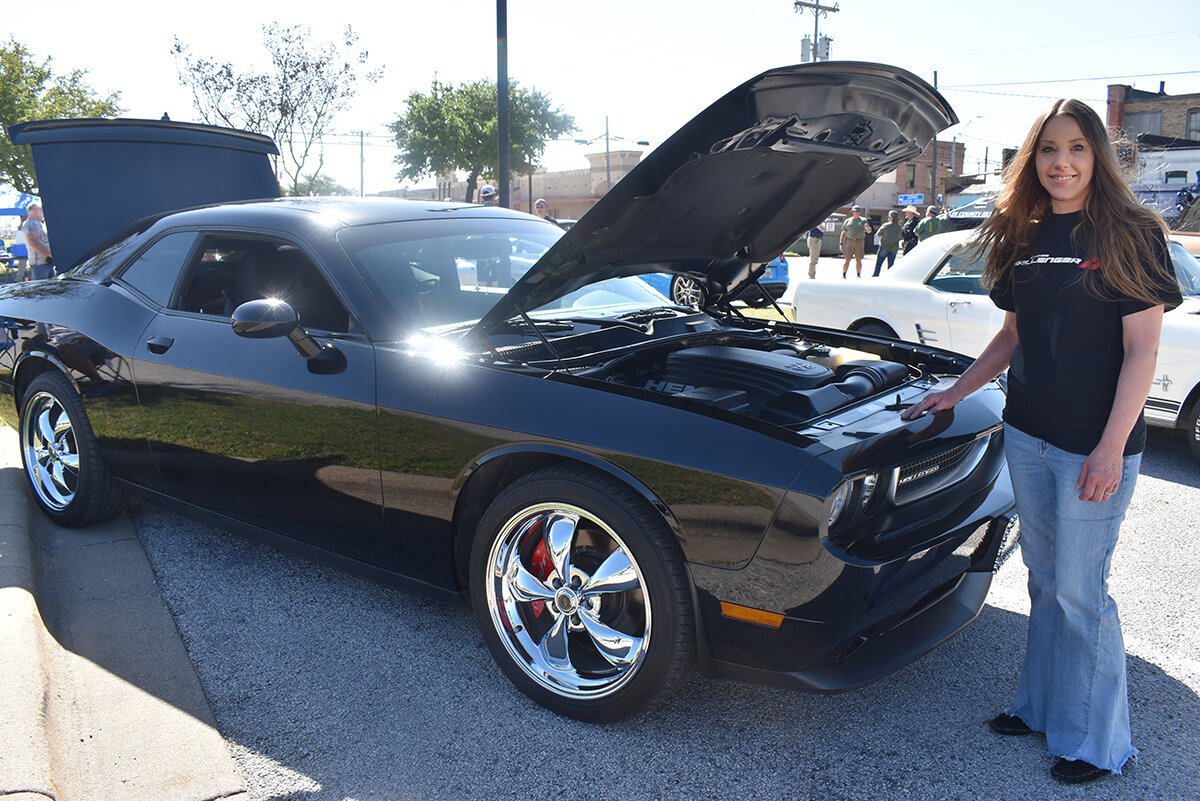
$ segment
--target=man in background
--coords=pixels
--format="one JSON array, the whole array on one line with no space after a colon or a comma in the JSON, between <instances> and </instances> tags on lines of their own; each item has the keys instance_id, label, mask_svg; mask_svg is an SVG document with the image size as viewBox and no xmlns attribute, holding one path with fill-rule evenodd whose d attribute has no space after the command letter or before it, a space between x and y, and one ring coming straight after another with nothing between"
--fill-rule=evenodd
<instances>
[{"instance_id":1,"label":"man in background","mask_svg":"<svg viewBox=\"0 0 1200 801\"><path fill-rule=\"evenodd\" d=\"M821 253L824 230L824 224L819 224L809 231L807 237L807 242L809 250L809 279L816 279L816 267Z\"/></svg>"},{"instance_id":2,"label":"man in background","mask_svg":"<svg viewBox=\"0 0 1200 801\"><path fill-rule=\"evenodd\" d=\"M30 275L34 280L49 278L54 275L54 266L47 233L44 223L44 213L42 207L37 203L27 206L28 218L22 225L20 229L28 249L28 262Z\"/></svg>"},{"instance_id":3,"label":"man in background","mask_svg":"<svg viewBox=\"0 0 1200 801\"><path fill-rule=\"evenodd\" d=\"M865 249L865 237L873 232L870 224L862 215L863 207L855 204L852 208L852 217L847 219L843 222L840 236L840 242L845 256L843 264L843 278L846 278L851 257L855 259L857 276L861 278L862 265Z\"/></svg>"}]
</instances>

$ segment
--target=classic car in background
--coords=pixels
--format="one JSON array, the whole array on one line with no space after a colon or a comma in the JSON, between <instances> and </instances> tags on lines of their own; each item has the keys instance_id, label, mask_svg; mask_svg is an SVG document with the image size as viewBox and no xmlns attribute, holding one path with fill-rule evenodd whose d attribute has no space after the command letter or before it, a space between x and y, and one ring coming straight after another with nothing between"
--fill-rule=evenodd
<instances>
[{"instance_id":1,"label":"classic car in background","mask_svg":"<svg viewBox=\"0 0 1200 801\"><path fill-rule=\"evenodd\" d=\"M917 76L882 65L822 63L768 71L730 92L654 151L567 232L518 212L453 203L297 198L245 202L270 182L270 140L239 132L158 121L63 121L18 125L13 141L31 144L65 276L0 289L5 348L0 349L0 413L18 427L25 472L40 509L64 525L85 525L115 514L130 490L231 529L438 596L469 599L489 651L517 687L551 710L585 720L610 721L641 712L669 695L696 665L705 673L822 691L859 687L908 663L970 623L982 607L995 568L1016 540L1013 500L1002 453L1002 387L992 382L947 412L904 422L900 412L965 369L971 360L935 347L746 317L730 301L754 286L756 270L832 209L919 152L956 117L943 99ZM672 305L636 277L661 272L695 277L705 288L704 309ZM523 260L531 265L511 288L471 285L462 276L493 275Z\"/></svg>"},{"instance_id":2,"label":"classic car in background","mask_svg":"<svg viewBox=\"0 0 1200 801\"><path fill-rule=\"evenodd\" d=\"M972 230L948 232L926 240L878 279L849 282L806 282L798 287L793 300L797 320L806 323L916 341L973 356L979 355L1001 325L1004 313L992 303L980 282L982 259L972 258L968 244ZM1192 454L1200 461L1200 265L1173 234L1170 253L1185 301L1164 316L1156 374L1145 408L1147 424L1187 430Z\"/></svg>"}]
</instances>

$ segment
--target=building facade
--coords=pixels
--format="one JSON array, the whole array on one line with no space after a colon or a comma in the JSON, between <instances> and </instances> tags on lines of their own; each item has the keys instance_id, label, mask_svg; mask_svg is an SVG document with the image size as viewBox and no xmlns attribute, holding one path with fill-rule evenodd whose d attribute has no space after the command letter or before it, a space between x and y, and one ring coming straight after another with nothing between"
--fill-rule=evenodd
<instances>
[{"instance_id":1,"label":"building facade","mask_svg":"<svg viewBox=\"0 0 1200 801\"><path fill-rule=\"evenodd\" d=\"M1165 94L1165 82L1161 82L1158 93L1142 91L1127 85L1108 85L1107 124L1110 130L1131 140L1142 134L1200 141L1200 93L1173 96Z\"/></svg>"}]
</instances>

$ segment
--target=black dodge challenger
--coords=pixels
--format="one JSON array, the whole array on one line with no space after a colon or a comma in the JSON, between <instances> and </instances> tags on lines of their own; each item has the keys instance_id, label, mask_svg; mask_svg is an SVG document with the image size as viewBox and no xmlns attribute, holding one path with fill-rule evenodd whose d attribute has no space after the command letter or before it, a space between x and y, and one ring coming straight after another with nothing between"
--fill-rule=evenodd
<instances>
[{"instance_id":1,"label":"black dodge challenger","mask_svg":"<svg viewBox=\"0 0 1200 801\"><path fill-rule=\"evenodd\" d=\"M690 671L826 692L859 687L906 664L968 625L981 610L995 568L1016 542L1016 518L1002 451L1003 388L992 383L949 410L906 423L899 412L967 367L969 359L917 343L749 317L735 300L796 236L924 148L956 116L931 86L896 68L860 63L824 63L769 70L721 98L646 158L568 232L521 213L457 203L276 197L268 138L171 121L79 120L28 123L12 129L13 141L32 144L60 277L0 288L0 415L17 427L28 484L44 513L64 525L83 526L117 514L131 491L226 527L429 593L469 600L493 657L517 687L551 710L584 720L609 722L644 711L676 689ZM675 306L635 277L652 271L686 275L706 286L704 308Z\"/></svg>"}]
</instances>

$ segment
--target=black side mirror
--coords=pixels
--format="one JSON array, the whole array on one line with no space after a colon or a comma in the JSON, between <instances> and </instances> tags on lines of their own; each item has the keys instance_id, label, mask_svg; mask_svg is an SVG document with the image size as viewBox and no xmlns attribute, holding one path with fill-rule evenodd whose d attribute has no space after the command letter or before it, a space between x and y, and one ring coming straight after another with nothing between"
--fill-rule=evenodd
<instances>
[{"instance_id":1,"label":"black side mirror","mask_svg":"<svg viewBox=\"0 0 1200 801\"><path fill-rule=\"evenodd\" d=\"M309 371L318 374L332 374L344 370L346 363L345 357L334 345L322 345L312 338L300 324L299 316L293 307L285 301L277 299L258 299L241 304L232 312L231 325L237 335L248 338L272 338L286 336L303 358L308 360Z\"/></svg>"}]
</instances>

